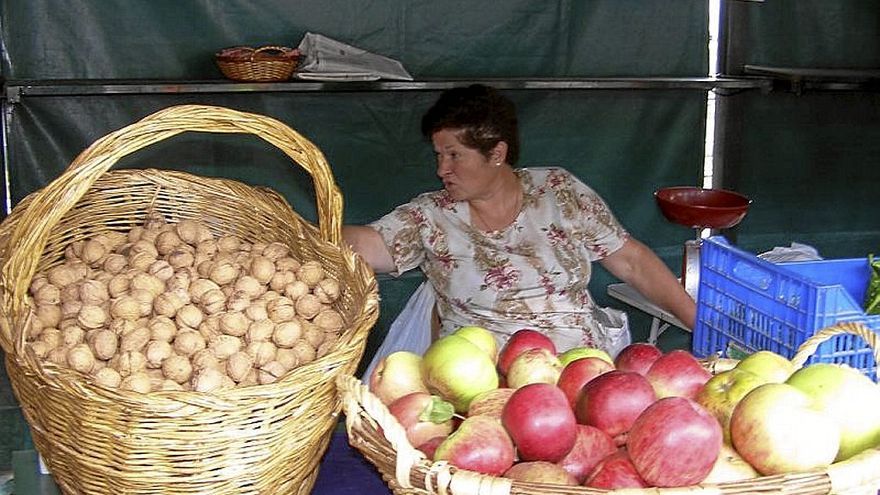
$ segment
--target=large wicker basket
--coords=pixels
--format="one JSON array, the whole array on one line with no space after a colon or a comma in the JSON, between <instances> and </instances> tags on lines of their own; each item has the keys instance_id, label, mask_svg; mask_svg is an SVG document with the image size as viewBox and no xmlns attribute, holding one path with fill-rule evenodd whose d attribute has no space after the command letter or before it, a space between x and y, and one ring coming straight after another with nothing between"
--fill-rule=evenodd
<instances>
[{"instance_id":1,"label":"large wicker basket","mask_svg":"<svg viewBox=\"0 0 880 495\"><path fill-rule=\"evenodd\" d=\"M609 490L548 484L528 483L457 469L444 462L431 462L419 451L409 444L404 430L377 397L355 378L339 376L338 381L343 394L349 442L376 467L393 492L398 495L592 495L607 493L622 495L675 495L690 494L701 495L766 494L811 495L837 494L842 495L875 495L880 487L880 445L828 468L804 472L762 477L744 481L677 488L656 488ZM841 333L852 333L861 336L873 347L876 359L880 362L880 337L865 326L855 324L842 324L820 331L802 345L792 362L800 368L822 341ZM729 359L704 360L704 365L715 373L731 368L737 362Z\"/></svg>"},{"instance_id":2,"label":"large wicker basket","mask_svg":"<svg viewBox=\"0 0 880 495\"><path fill-rule=\"evenodd\" d=\"M0 227L2 310L0 337L12 386L29 424L37 450L43 455L56 481L65 493L112 494L306 494L312 490L321 456L325 451L342 405L334 378L353 373L363 353L367 334L377 317L378 297L374 273L341 240L342 198L323 155L312 143L282 123L270 118L217 107L189 105L168 108L100 139L78 156L60 177L22 201ZM142 223L148 212L161 212L170 223L189 218L202 218L217 235L232 234L252 242L282 242L291 248L291 256L321 261L328 275L339 281L343 289L337 308L347 324L335 348L321 358L293 370L274 383L207 394L192 392L159 392L144 394L101 387L85 381L79 373L50 364L41 364L25 347L25 322L30 306L27 290L34 273L59 263L67 243L111 229L125 232ZM317 227L301 218L277 192L224 179L200 177L176 171L144 170L108 170L115 162L136 150L186 131L253 134L274 145L310 173L314 183L319 221Z\"/></svg>"}]
</instances>

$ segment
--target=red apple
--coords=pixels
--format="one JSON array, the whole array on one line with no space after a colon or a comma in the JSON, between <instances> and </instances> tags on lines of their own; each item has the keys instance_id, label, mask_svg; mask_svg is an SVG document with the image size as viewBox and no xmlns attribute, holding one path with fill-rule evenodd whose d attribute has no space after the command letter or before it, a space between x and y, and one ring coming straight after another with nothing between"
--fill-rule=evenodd
<instances>
[{"instance_id":1,"label":"red apple","mask_svg":"<svg viewBox=\"0 0 880 495\"><path fill-rule=\"evenodd\" d=\"M456 467L494 476L500 476L513 465L515 457L514 445L509 435L498 419L484 415L466 418L457 429L438 445L434 453L434 461L443 460Z\"/></svg>"},{"instance_id":2,"label":"red apple","mask_svg":"<svg viewBox=\"0 0 880 495\"><path fill-rule=\"evenodd\" d=\"M483 414L492 416L500 419L503 408L507 401L516 389L503 387L484 392L476 396L469 405L467 416L474 416Z\"/></svg>"},{"instance_id":3,"label":"red apple","mask_svg":"<svg viewBox=\"0 0 880 495\"><path fill-rule=\"evenodd\" d=\"M577 438L573 448L558 464L569 473L577 479L579 485L583 483L591 472L600 461L617 450L614 440L608 434L593 426L579 424Z\"/></svg>"},{"instance_id":4,"label":"red apple","mask_svg":"<svg viewBox=\"0 0 880 495\"><path fill-rule=\"evenodd\" d=\"M503 375L507 374L510 365L517 356L522 352L529 349L538 348L543 348L549 350L555 355L556 351L555 345L551 339L539 331L530 329L521 329L512 334L502 348L498 356L497 364L499 372Z\"/></svg>"},{"instance_id":5,"label":"red apple","mask_svg":"<svg viewBox=\"0 0 880 495\"><path fill-rule=\"evenodd\" d=\"M444 401L440 398L425 392L413 392L397 399L389 405L389 411L405 429L407 438L412 446L418 446L432 438L439 436L447 436L452 432L453 426L452 417L454 412L452 404Z\"/></svg>"},{"instance_id":6,"label":"red apple","mask_svg":"<svg viewBox=\"0 0 880 495\"><path fill-rule=\"evenodd\" d=\"M433 437L415 448L425 454L426 458L429 460L433 460L437 447L446 439L448 435Z\"/></svg>"},{"instance_id":7,"label":"red apple","mask_svg":"<svg viewBox=\"0 0 880 495\"><path fill-rule=\"evenodd\" d=\"M636 470L625 449L622 448L617 451L604 458L594 469L585 482L584 486L593 488L612 489L635 488L644 488L649 486Z\"/></svg>"},{"instance_id":8,"label":"red apple","mask_svg":"<svg viewBox=\"0 0 880 495\"><path fill-rule=\"evenodd\" d=\"M515 443L520 459L527 461L543 460L550 462L556 462L562 459L574 446L577 436L576 419L563 392L556 385L544 383L534 383L519 388L511 396L503 408L501 421Z\"/></svg>"},{"instance_id":9,"label":"red apple","mask_svg":"<svg viewBox=\"0 0 880 495\"><path fill-rule=\"evenodd\" d=\"M568 399L573 408L583 386L588 382L597 376L614 369L614 366L603 359L595 357L587 357L574 360L564 367L557 382L557 386L562 389Z\"/></svg>"},{"instance_id":10,"label":"red apple","mask_svg":"<svg viewBox=\"0 0 880 495\"><path fill-rule=\"evenodd\" d=\"M412 392L429 392L423 380L421 369L422 357L415 353L408 351L397 351L386 356L379 361L371 373L369 380L369 390L380 399L383 404L388 405L396 399Z\"/></svg>"},{"instance_id":11,"label":"red apple","mask_svg":"<svg viewBox=\"0 0 880 495\"><path fill-rule=\"evenodd\" d=\"M663 351L656 346L645 342L637 342L624 347L617 355L614 362L616 369L627 371L633 371L645 375L650 367L659 357L663 355Z\"/></svg>"},{"instance_id":12,"label":"red apple","mask_svg":"<svg viewBox=\"0 0 880 495\"><path fill-rule=\"evenodd\" d=\"M559 465L545 461L528 461L515 464L502 476L518 481L538 483L546 483L575 486L579 484L576 479Z\"/></svg>"},{"instance_id":13,"label":"red apple","mask_svg":"<svg viewBox=\"0 0 880 495\"><path fill-rule=\"evenodd\" d=\"M614 370L598 376L585 384L575 406L576 417L579 423L595 426L614 438L618 445L623 444L623 438L640 414L650 405L656 401L654 390L646 377L634 372Z\"/></svg>"},{"instance_id":14,"label":"red apple","mask_svg":"<svg viewBox=\"0 0 880 495\"><path fill-rule=\"evenodd\" d=\"M677 487L693 485L702 481L711 471L719 455L722 443L722 429L716 418L693 400L682 397L668 397L659 400L647 408L634 423L628 434L627 447L630 457L638 472L648 484L660 487Z\"/></svg>"},{"instance_id":15,"label":"red apple","mask_svg":"<svg viewBox=\"0 0 880 495\"><path fill-rule=\"evenodd\" d=\"M654 388L658 398L676 396L694 399L700 390L713 375L704 368L694 356L685 350L678 349L669 352L659 357L652 365L645 375Z\"/></svg>"},{"instance_id":16,"label":"red apple","mask_svg":"<svg viewBox=\"0 0 880 495\"><path fill-rule=\"evenodd\" d=\"M543 383L556 384L563 367L558 357L550 351L544 348L533 348L522 352L510 363L506 377L506 383L509 388L519 388L530 383Z\"/></svg>"}]
</instances>

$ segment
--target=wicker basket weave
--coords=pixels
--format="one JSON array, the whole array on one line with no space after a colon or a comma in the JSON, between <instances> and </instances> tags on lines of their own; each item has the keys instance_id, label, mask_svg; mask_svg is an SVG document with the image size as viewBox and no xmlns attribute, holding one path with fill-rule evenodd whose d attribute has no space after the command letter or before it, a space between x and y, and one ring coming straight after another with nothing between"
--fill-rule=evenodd
<instances>
[{"instance_id":1,"label":"wicker basket weave","mask_svg":"<svg viewBox=\"0 0 880 495\"><path fill-rule=\"evenodd\" d=\"M744 481L676 488L656 488L609 490L581 487L521 482L457 469L444 462L431 462L419 451L409 444L404 430L377 397L355 378L340 376L338 380L343 396L349 442L375 466L394 494L401 495L593 495L609 493L623 495L724 495L765 494L810 495L838 494L843 495L875 495L880 487L880 447L870 449L847 460L833 465L826 469L762 477ZM852 333L863 337L874 349L875 357L880 363L880 337L862 324L844 323L822 330L804 343L791 361L799 369L822 341L841 333ZM716 373L732 368L737 362L729 359L713 359L704 361L704 366Z\"/></svg>"},{"instance_id":2,"label":"wicker basket weave","mask_svg":"<svg viewBox=\"0 0 880 495\"><path fill-rule=\"evenodd\" d=\"M168 108L100 139L78 156L58 179L22 200L0 227L1 293L0 337L12 386L29 424L35 444L63 492L74 494L308 494L316 480L318 463L327 446L342 404L333 378L353 373L363 353L367 334L378 315L378 294L374 273L341 240L342 198L322 153L306 139L277 120L223 108L189 105ZM233 234L251 242L282 242L291 249L291 257L321 261L328 275L341 283L342 295L336 306L346 324L335 348L321 358L293 370L274 383L207 394L192 392L158 392L143 394L95 386L74 371L38 361L25 347L25 323L30 305L26 292L34 273L60 263L67 243L111 229L124 232L142 223L148 212L161 212L171 223L187 218L201 218L216 235ZM253 134L277 147L309 173L314 181L319 227L307 222L276 192L230 180L202 177L174 171L146 170L107 170L119 159L139 149L185 131Z\"/></svg>"},{"instance_id":3,"label":"wicker basket weave","mask_svg":"<svg viewBox=\"0 0 880 495\"><path fill-rule=\"evenodd\" d=\"M299 50L281 46L265 46L254 49L249 47L236 47L224 49L215 55L216 62L220 70L227 78L238 81L257 82L276 82L289 80L298 63L300 54Z\"/></svg>"}]
</instances>

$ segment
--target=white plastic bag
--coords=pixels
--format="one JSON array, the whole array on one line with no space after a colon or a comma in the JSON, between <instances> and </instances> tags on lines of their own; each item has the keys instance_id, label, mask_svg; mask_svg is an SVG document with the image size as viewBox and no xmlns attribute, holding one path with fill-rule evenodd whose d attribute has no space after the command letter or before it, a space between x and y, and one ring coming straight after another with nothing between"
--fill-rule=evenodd
<instances>
[{"instance_id":1,"label":"white plastic bag","mask_svg":"<svg viewBox=\"0 0 880 495\"><path fill-rule=\"evenodd\" d=\"M631 343L631 336L627 313L610 307L597 307L594 313L594 317L604 332L603 336L602 334L604 347L611 357L613 358L625 347Z\"/></svg>"},{"instance_id":2,"label":"white plastic bag","mask_svg":"<svg viewBox=\"0 0 880 495\"><path fill-rule=\"evenodd\" d=\"M370 364L362 376L362 382L367 383L374 368L382 358L396 351L409 351L421 355L426 351L431 342L431 324L430 320L435 302L435 294L430 282L424 281L413 293L400 313L392 323L384 340L376 352Z\"/></svg>"},{"instance_id":3,"label":"white plastic bag","mask_svg":"<svg viewBox=\"0 0 880 495\"><path fill-rule=\"evenodd\" d=\"M306 33L298 46L303 58L293 76L301 79L335 81L377 80L384 79L412 81L412 77L399 61L358 48L315 33Z\"/></svg>"}]
</instances>

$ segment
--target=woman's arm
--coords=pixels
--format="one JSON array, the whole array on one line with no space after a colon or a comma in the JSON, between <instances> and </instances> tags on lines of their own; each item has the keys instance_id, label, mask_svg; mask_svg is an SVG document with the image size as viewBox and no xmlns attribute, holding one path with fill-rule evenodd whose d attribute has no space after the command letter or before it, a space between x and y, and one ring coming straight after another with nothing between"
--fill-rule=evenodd
<instances>
[{"instance_id":1,"label":"woman's arm","mask_svg":"<svg viewBox=\"0 0 880 495\"><path fill-rule=\"evenodd\" d=\"M354 251L362 256L365 260L376 273L389 273L396 269L393 259L383 239L377 231L372 228L366 226L350 225L344 225L342 231L344 240L349 243Z\"/></svg>"},{"instance_id":2,"label":"woman's arm","mask_svg":"<svg viewBox=\"0 0 880 495\"><path fill-rule=\"evenodd\" d=\"M677 279L659 257L648 247L634 238L629 238L621 248L599 262L615 276L635 288L645 297L658 306L668 311L690 328L694 328L696 316L696 306L694 301L687 293Z\"/></svg>"}]
</instances>

